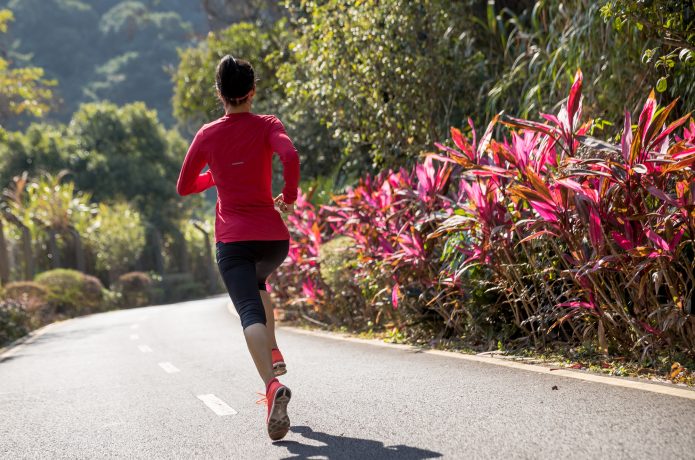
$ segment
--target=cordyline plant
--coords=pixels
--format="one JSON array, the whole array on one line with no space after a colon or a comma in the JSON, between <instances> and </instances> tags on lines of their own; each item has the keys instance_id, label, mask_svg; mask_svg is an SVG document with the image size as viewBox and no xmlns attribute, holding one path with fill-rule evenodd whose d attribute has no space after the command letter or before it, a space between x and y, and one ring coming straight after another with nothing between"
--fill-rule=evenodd
<instances>
[{"instance_id":1,"label":"cordyline plant","mask_svg":"<svg viewBox=\"0 0 695 460\"><path fill-rule=\"evenodd\" d=\"M359 282L368 310L362 316L376 323L404 326L406 322L419 323L433 310L439 313L447 322L451 320L451 313L436 304L428 311L425 300L436 296L441 250L435 244L426 242L426 237L445 218L453 212L453 199L446 197L451 169L448 165L435 166L430 158L418 165L409 171L403 168L383 172L374 177L368 176L344 194L333 198L334 205L323 207L322 212L334 235L346 236L352 239L358 260L355 276Z\"/></svg>"},{"instance_id":2,"label":"cordyline plant","mask_svg":"<svg viewBox=\"0 0 695 460\"><path fill-rule=\"evenodd\" d=\"M322 230L324 226L319 220L316 208L310 201L306 194L300 192L294 206L294 212L288 216L289 228L291 235L290 246L287 260L274 274L270 284L273 295L277 301L286 306L305 304L310 306L317 311L322 305L325 289L320 277L319 264L319 251L322 240ZM278 284L280 289L272 289L273 284Z\"/></svg>"},{"instance_id":3,"label":"cordyline plant","mask_svg":"<svg viewBox=\"0 0 695 460\"><path fill-rule=\"evenodd\" d=\"M491 136L500 116L494 118L479 141L473 128L471 140L452 128L454 148L438 145L444 154L430 156L456 167L460 184L459 210L430 235L430 239L445 239L464 233L466 243L457 247L462 257L448 276L454 280L473 266L484 266L492 275L492 280L513 313L517 325L537 344L550 338L574 342L596 339L600 348L649 353L665 350L680 350L691 353L695 347L695 323L693 297L695 286L695 255L692 247L695 230L695 124L692 120L679 136L675 132L689 121L689 115L667 124L668 117L676 102L659 109L651 92L634 127L628 112L620 145L613 145L586 136L592 122L581 123L582 99L582 74L578 70L568 98L557 115L542 114L545 123L506 117L501 122L512 128L511 137L496 141Z\"/></svg>"}]
</instances>

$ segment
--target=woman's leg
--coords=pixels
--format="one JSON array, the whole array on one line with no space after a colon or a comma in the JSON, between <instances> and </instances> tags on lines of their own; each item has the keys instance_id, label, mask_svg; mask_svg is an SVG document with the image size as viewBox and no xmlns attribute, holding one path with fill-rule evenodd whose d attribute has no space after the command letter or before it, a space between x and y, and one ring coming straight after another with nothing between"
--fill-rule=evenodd
<instances>
[{"instance_id":1,"label":"woman's leg","mask_svg":"<svg viewBox=\"0 0 695 460\"><path fill-rule=\"evenodd\" d=\"M269 342L271 348L278 348L276 339L275 334L275 329L274 312L271 298L268 292L264 290L260 290L260 295L263 303L264 309L266 316L266 326Z\"/></svg>"},{"instance_id":2,"label":"woman's leg","mask_svg":"<svg viewBox=\"0 0 695 460\"><path fill-rule=\"evenodd\" d=\"M258 322L244 328L244 335L252 358L260 375L266 386L274 377L273 369L272 365L271 348L268 331L265 325Z\"/></svg>"},{"instance_id":3,"label":"woman's leg","mask_svg":"<svg viewBox=\"0 0 695 460\"><path fill-rule=\"evenodd\" d=\"M264 256L256 265L256 273L260 295L263 303L266 320L266 324L271 348L278 348L275 333L274 311L272 301L270 295L265 289L267 277L276 269L280 266L287 256L289 249L289 240L272 241L264 242Z\"/></svg>"},{"instance_id":4,"label":"woman's leg","mask_svg":"<svg viewBox=\"0 0 695 460\"><path fill-rule=\"evenodd\" d=\"M259 293L255 265L255 258L251 247L242 243L218 245L217 260L219 269L235 308L239 314L248 348L259 374L266 385L274 378L273 373L271 353L271 345L266 324L266 317L262 299Z\"/></svg>"}]
</instances>

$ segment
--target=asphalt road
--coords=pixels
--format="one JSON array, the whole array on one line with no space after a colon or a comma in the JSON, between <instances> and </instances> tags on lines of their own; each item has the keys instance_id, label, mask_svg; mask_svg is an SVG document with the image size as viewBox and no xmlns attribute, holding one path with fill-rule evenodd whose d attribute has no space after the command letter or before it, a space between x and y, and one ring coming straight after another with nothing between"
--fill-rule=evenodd
<instances>
[{"instance_id":1,"label":"asphalt road","mask_svg":"<svg viewBox=\"0 0 695 460\"><path fill-rule=\"evenodd\" d=\"M255 403L263 387L246 349L239 321L226 310L227 297L104 313L60 323L0 362L0 459L102 458L235 459L314 458L347 459L518 458L695 458L695 401L687 399L421 353L315 337L280 329L277 335L289 369L282 381L294 391L289 410L293 428L284 441L272 443L264 430L265 408Z\"/></svg>"}]
</instances>

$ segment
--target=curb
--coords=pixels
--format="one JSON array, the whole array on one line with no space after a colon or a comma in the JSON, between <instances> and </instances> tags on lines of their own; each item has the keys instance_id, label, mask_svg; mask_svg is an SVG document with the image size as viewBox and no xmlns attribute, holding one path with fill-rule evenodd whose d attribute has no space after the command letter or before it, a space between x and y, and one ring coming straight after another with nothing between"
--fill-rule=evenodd
<instances>
[{"instance_id":1,"label":"curb","mask_svg":"<svg viewBox=\"0 0 695 460\"><path fill-rule=\"evenodd\" d=\"M41 336L57 325L66 323L72 320L74 318L70 318L58 321L48 324L30 332L26 335L17 339L6 346L0 349L0 360L10 357L20 350L26 345L31 344Z\"/></svg>"},{"instance_id":2,"label":"curb","mask_svg":"<svg viewBox=\"0 0 695 460\"><path fill-rule=\"evenodd\" d=\"M650 383L609 376L598 375L586 372L566 369L558 369L536 365L521 363L501 358L477 355L471 355L448 351L423 349L408 345L387 343L377 339L362 339L325 331L315 331L302 329L292 326L279 326L283 329L299 334L336 340L402 350L427 354L468 361L482 363L538 373L609 385L695 400L695 391L685 388L674 387L669 384Z\"/></svg>"}]
</instances>

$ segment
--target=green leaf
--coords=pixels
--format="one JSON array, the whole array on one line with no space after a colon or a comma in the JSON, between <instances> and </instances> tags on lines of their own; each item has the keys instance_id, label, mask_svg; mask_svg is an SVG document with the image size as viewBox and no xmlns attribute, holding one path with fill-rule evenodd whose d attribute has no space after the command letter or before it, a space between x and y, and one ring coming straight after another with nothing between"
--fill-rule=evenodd
<instances>
[{"instance_id":1,"label":"green leaf","mask_svg":"<svg viewBox=\"0 0 695 460\"><path fill-rule=\"evenodd\" d=\"M661 77L657 82L656 86L656 90L661 93L662 93L666 90L668 86L667 79L666 77Z\"/></svg>"}]
</instances>

